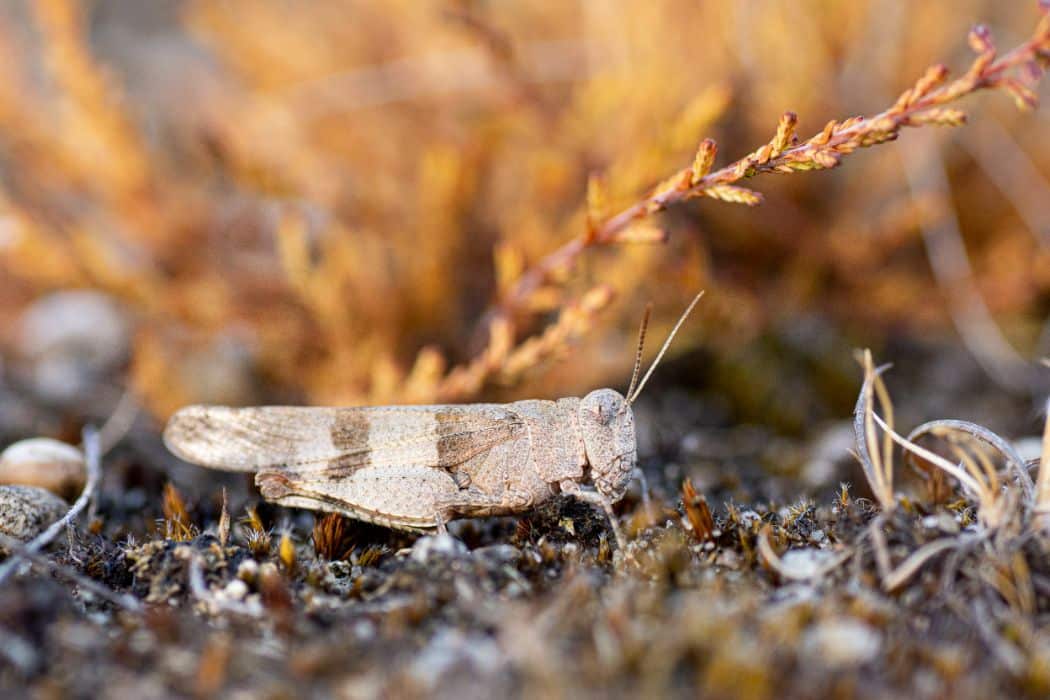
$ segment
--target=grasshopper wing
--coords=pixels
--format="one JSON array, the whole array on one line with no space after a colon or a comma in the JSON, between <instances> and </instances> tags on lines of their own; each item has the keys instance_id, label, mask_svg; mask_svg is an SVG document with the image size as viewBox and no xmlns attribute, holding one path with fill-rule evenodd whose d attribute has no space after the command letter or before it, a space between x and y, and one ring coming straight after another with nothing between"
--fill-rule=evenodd
<instances>
[{"instance_id":1,"label":"grasshopper wing","mask_svg":"<svg viewBox=\"0 0 1050 700\"><path fill-rule=\"evenodd\" d=\"M403 466L450 467L461 464L501 443L524 436L526 427L519 417L499 404L347 408L303 407L268 407L232 408L217 406L189 406L174 414L164 430L164 442L174 454L187 461L204 466L235 471L284 470L301 474L323 472L330 476L344 475L367 466Z\"/></svg>"},{"instance_id":2,"label":"grasshopper wing","mask_svg":"<svg viewBox=\"0 0 1050 700\"><path fill-rule=\"evenodd\" d=\"M347 408L277 407L238 408L193 406L180 410L169 420L163 438L170 451L187 461L221 469L256 472L256 481L265 499L289 506L337 512L381 525L413 530L432 528L442 516L442 505L461 490L450 470L506 442L526 435L526 426L519 417L498 404L463 406Z\"/></svg>"}]
</instances>

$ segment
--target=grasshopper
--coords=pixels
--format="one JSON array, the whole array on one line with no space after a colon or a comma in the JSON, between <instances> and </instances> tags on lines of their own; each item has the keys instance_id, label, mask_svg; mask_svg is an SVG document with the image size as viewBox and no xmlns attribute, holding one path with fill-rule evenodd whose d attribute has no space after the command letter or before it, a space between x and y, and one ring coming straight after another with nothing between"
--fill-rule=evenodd
<instances>
[{"instance_id":1,"label":"grasshopper","mask_svg":"<svg viewBox=\"0 0 1050 700\"><path fill-rule=\"evenodd\" d=\"M507 404L481 404L337 408L272 406L237 408L197 405L182 408L171 417L162 436L169 450L185 461L212 468L252 473L264 499L286 506L334 512L380 525L409 531L445 530L445 523L454 518L520 514L562 492L599 507L607 514L621 552L625 543L611 506L622 498L637 467L637 447L632 406L680 328L704 292L699 293L682 314L640 383L639 376L649 308L643 318L631 382L625 396L610 388L594 390L582 398L518 401Z\"/></svg>"}]
</instances>

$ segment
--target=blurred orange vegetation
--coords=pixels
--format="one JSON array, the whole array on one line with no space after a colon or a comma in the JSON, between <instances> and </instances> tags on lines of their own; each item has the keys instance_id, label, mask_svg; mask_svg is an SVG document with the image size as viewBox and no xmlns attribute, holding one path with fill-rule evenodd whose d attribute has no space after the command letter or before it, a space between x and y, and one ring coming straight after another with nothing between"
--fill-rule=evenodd
<instances>
[{"instance_id":1,"label":"blurred orange vegetation","mask_svg":"<svg viewBox=\"0 0 1050 700\"><path fill-rule=\"evenodd\" d=\"M925 74L927 93L966 75L985 35L967 35L973 22L986 22L1004 50L1025 44L1041 17L1036 3L957 0L917 3L798 1L719 3L671 0L632 3L341 1L294 4L280 0L165 2L147 32L106 33L102 6L65 0L15 3L0 26L0 318L6 327L38 295L56 289L93 287L125 302L135 318L130 383L159 416L192 401L290 400L337 405L468 400L481 396L566 395L628 379L634 330L646 301L655 301L653 338L662 335L697 289L709 293L676 347L731 352L776 319L807 311L827 315L868 343L887 328L948 330L950 313L923 250L923 227L956 216L978 287L1004 334L1021 349L1033 348L1050 301L1050 225L1025 214L1046 201L1050 159L1046 112L1022 112L991 90L964 102L971 123L958 129L913 128L900 141L925 147L948 171L949 196L910 187L901 150L889 144L856 155L834 172L757 178L742 189L724 167L751 156L737 176L834 166L860 132L872 143L894 137L901 124L848 122L847 117L885 111L934 64L950 65L952 76ZM1027 104L1050 43L1034 44L996 87ZM222 386L227 347L239 347L266 391ZM913 122L955 124L963 120L954 103ZM666 210L651 194L691 202ZM1039 177L1015 177L1017 158ZM750 209L708 199L754 204L762 191L764 206ZM636 204L641 214L615 219Z\"/></svg>"}]
</instances>

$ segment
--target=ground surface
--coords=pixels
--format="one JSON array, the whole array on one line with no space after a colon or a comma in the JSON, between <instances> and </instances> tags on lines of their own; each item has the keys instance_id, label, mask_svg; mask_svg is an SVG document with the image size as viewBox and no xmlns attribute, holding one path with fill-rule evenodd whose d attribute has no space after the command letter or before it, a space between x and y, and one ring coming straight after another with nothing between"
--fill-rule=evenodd
<instances>
[{"instance_id":1,"label":"ground surface","mask_svg":"<svg viewBox=\"0 0 1050 700\"><path fill-rule=\"evenodd\" d=\"M712 697L1044 696L1050 689L1050 559L1042 541L1015 528L991 536L975 525L973 508L955 495L935 505L927 487L901 473L905 498L892 516L876 509L850 456L849 400L816 388L780 405L792 424L791 411L803 411L812 426L799 434L743 423L717 392L691 393L671 388L695 357L670 367L639 412L641 450L654 499L647 513L636 487L618 507L631 542L626 553L616 552L605 521L587 507L563 498L523 518L461 522L451 528L456 539L420 538L345 521L314 532L334 562L319 556L311 540L312 514L260 505L255 526L243 514L259 501L248 481L176 464L158 448L156 429L143 422L107 460L96 519L52 547L48 557L62 568L37 565L0 588L0 685L39 697L125 697L204 696L220 691L245 697L492 696L693 696L699 688ZM942 387L943 355L935 362L919 359L898 370L897 398L903 425L947 415L984 419L1009 435L1032 434L1039 423L1024 399L1004 400L963 357ZM90 592L69 573L135 599L131 607ZM227 487L233 522L224 545L220 540L221 488ZM681 489L687 476L697 494ZM179 493L163 490L172 479Z\"/></svg>"}]
</instances>

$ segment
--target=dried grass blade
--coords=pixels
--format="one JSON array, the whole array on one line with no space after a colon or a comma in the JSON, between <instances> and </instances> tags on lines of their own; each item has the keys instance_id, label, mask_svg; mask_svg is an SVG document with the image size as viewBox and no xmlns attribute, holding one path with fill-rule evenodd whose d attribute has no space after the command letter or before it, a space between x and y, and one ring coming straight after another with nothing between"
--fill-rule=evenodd
<instances>
[{"instance_id":1,"label":"dried grass blade","mask_svg":"<svg viewBox=\"0 0 1050 700\"><path fill-rule=\"evenodd\" d=\"M884 431L891 435L892 439L903 448L928 461L957 479L971 494L982 502L985 497L983 484L975 480L968 472L933 452L922 447L899 435L879 417L875 414L874 419Z\"/></svg>"},{"instance_id":2,"label":"dried grass blade","mask_svg":"<svg viewBox=\"0 0 1050 700\"><path fill-rule=\"evenodd\" d=\"M873 493L885 512L892 511L895 506L893 495L891 451L885 449L885 445L893 446L889 443L885 443L881 451L879 447L873 421L874 413L874 394L879 393L881 403L885 392L884 385L880 391L878 387L882 383L878 376L890 366L888 364L874 369L870 351L865 351L863 361L865 378L854 411L854 431L858 457ZM892 407L889 414L892 421Z\"/></svg>"},{"instance_id":3,"label":"dried grass blade","mask_svg":"<svg viewBox=\"0 0 1050 700\"><path fill-rule=\"evenodd\" d=\"M982 484L987 488L991 490L998 490L997 481L992 479L988 471L982 468L970 453L961 446L953 443L949 446L953 454L960 464L962 464L975 480ZM994 474L994 469L992 469L992 474Z\"/></svg>"},{"instance_id":4,"label":"dried grass blade","mask_svg":"<svg viewBox=\"0 0 1050 700\"><path fill-rule=\"evenodd\" d=\"M1035 487L1024 461L1011 444L989 429L971 422L959 420L946 419L927 422L913 429L907 439L913 442L923 435L927 434L942 437L954 431L963 433L993 448L1002 455L1008 467L1013 471L1025 494L1026 498L1030 500L1034 497Z\"/></svg>"},{"instance_id":5,"label":"dried grass blade","mask_svg":"<svg viewBox=\"0 0 1050 700\"><path fill-rule=\"evenodd\" d=\"M873 552L878 572L881 579L885 579L890 575L891 567L891 561L885 536L882 530L884 518L884 516L879 515L869 523L869 535L872 541Z\"/></svg>"},{"instance_id":6,"label":"dried grass blade","mask_svg":"<svg viewBox=\"0 0 1050 700\"><path fill-rule=\"evenodd\" d=\"M884 591L891 592L895 590L912 578L927 561L944 551L959 546L959 540L955 538L942 538L924 545L912 553L896 568L882 579L882 586Z\"/></svg>"}]
</instances>

